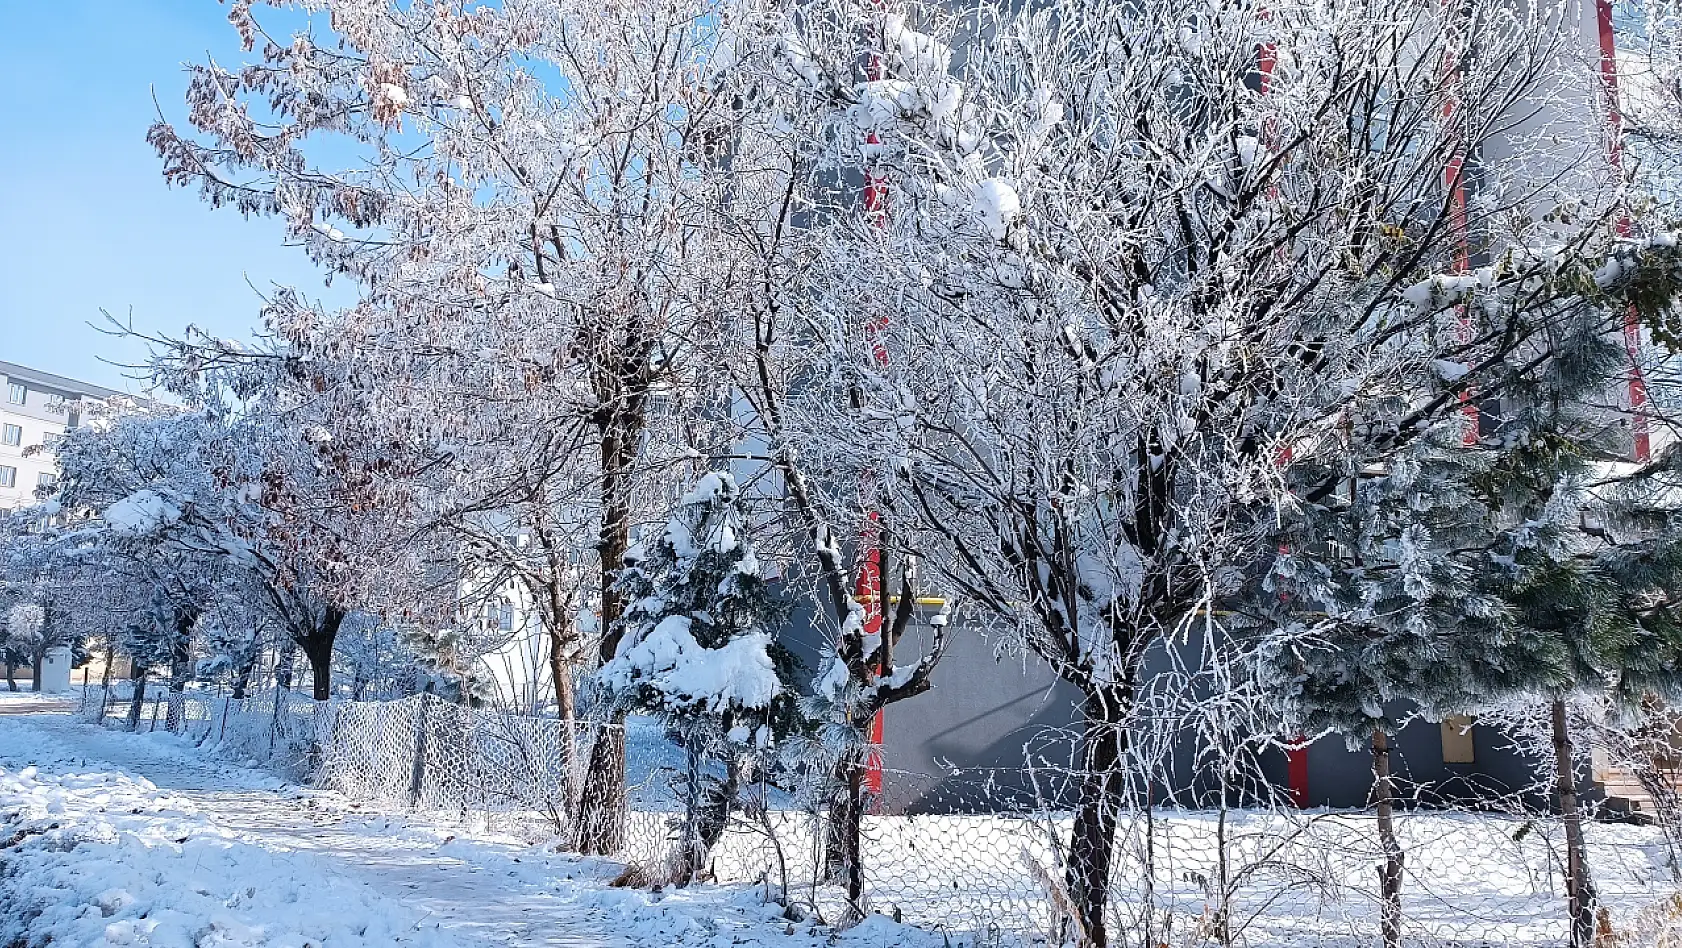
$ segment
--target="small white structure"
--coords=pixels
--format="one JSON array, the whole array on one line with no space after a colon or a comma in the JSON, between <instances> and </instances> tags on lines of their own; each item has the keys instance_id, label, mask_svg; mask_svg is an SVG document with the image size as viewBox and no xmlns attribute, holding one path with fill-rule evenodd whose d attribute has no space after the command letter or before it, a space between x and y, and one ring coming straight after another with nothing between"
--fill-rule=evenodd
<instances>
[{"instance_id":1,"label":"small white structure","mask_svg":"<svg viewBox=\"0 0 1682 948\"><path fill-rule=\"evenodd\" d=\"M71 650L67 647L56 647L47 650L42 663L40 690L46 693L63 693L71 690Z\"/></svg>"}]
</instances>

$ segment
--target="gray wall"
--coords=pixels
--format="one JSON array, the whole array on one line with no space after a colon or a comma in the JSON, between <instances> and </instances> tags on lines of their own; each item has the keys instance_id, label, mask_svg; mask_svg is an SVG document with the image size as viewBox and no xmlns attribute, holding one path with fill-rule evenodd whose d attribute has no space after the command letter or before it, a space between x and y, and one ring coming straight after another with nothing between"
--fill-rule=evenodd
<instances>
[{"instance_id":1,"label":"gray wall","mask_svg":"<svg viewBox=\"0 0 1682 948\"><path fill-rule=\"evenodd\" d=\"M1077 733L1078 692L1059 681L1039 659L998 654L994 642L975 627L960 627L933 677L933 690L890 707L884 715L884 811L906 813L1031 810L1044 803L1067 807L1073 791L1065 775ZM1502 733L1486 724L1473 726L1474 763L1444 763L1440 724L1415 720L1393 742L1392 767L1400 797L1422 806L1547 807L1546 793L1538 793L1533 762L1517 752ZM1308 749L1308 804L1356 809L1367 805L1372 780L1370 751L1364 746L1351 751L1340 737L1316 740ZM1165 779L1157 781L1150 796L1159 803L1206 807L1218 801L1218 789L1209 774L1194 772L1197 749L1188 737L1174 744ZM809 601L797 607L784 639L812 670L818 668L827 646ZM909 662L926 648L932 630L918 623L900 645L897 663ZM1287 786L1287 764L1283 752L1268 752L1256 763L1275 787ZM1235 806L1254 801L1254 794L1230 799ZM1181 648L1200 648L1195 636Z\"/></svg>"}]
</instances>

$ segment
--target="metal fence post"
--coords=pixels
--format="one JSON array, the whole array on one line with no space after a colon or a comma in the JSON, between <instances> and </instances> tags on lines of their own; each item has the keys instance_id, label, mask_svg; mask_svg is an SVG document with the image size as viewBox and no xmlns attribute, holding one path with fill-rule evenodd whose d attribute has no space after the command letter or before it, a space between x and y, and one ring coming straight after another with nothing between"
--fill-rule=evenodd
<instances>
[{"instance_id":1,"label":"metal fence post","mask_svg":"<svg viewBox=\"0 0 1682 948\"><path fill-rule=\"evenodd\" d=\"M423 694L418 696L418 708L416 720L416 733L414 759L412 765L410 787L410 808L419 806L425 774L425 758L427 750L427 722L426 718L427 696Z\"/></svg>"}]
</instances>

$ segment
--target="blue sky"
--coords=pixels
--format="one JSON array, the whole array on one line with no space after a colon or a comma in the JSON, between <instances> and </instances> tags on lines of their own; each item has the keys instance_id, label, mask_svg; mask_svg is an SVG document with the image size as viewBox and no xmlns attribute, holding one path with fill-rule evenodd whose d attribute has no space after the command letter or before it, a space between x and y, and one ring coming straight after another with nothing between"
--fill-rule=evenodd
<instances>
[{"instance_id":1,"label":"blue sky","mask_svg":"<svg viewBox=\"0 0 1682 948\"><path fill-rule=\"evenodd\" d=\"M226 66L245 60L222 4L208 0L0 0L0 207L0 359L120 388L136 389L125 369L100 361L135 362L144 356L143 346L102 335L88 326L104 308L145 330L177 333L189 322L222 336L247 337L259 321L259 289L278 283L322 293L322 279L300 250L284 247L278 221L242 218L232 210L213 211L192 192L164 185L158 159L143 138L155 115L153 88L166 116L179 123L185 117L183 62L213 55Z\"/></svg>"}]
</instances>

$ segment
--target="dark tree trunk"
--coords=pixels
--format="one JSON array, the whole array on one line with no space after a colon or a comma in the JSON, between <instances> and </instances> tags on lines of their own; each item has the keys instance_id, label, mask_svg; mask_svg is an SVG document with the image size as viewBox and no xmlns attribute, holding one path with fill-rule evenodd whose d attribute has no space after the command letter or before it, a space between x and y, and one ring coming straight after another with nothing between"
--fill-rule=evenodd
<instances>
[{"instance_id":1,"label":"dark tree trunk","mask_svg":"<svg viewBox=\"0 0 1682 948\"><path fill-rule=\"evenodd\" d=\"M827 816L824 844L824 877L826 882L843 886L846 890L849 909L855 919L864 916L863 900L864 892L862 840L862 821L865 814L865 777L868 766L868 753L863 747L847 752L837 762L831 780L834 790Z\"/></svg>"},{"instance_id":2,"label":"dark tree trunk","mask_svg":"<svg viewBox=\"0 0 1682 948\"><path fill-rule=\"evenodd\" d=\"M318 702L330 701L332 684L331 679L331 649L329 645L324 656L310 649L306 649L306 653L310 659L312 671L312 699Z\"/></svg>"},{"instance_id":3,"label":"dark tree trunk","mask_svg":"<svg viewBox=\"0 0 1682 948\"><path fill-rule=\"evenodd\" d=\"M681 887L693 882L705 867L707 856L722 836L734 806L740 782L740 766L733 754L726 764L726 777L721 781L710 781L704 775L705 759L692 747L686 749L688 768L685 790L685 820L683 844L674 871L673 883Z\"/></svg>"},{"instance_id":4,"label":"dark tree trunk","mask_svg":"<svg viewBox=\"0 0 1682 948\"><path fill-rule=\"evenodd\" d=\"M53 613L50 599L43 611L43 621L39 633L39 640L31 655L33 679L31 691L39 694L43 688L43 674L46 654L55 642L51 630L53 626Z\"/></svg>"},{"instance_id":5,"label":"dark tree trunk","mask_svg":"<svg viewBox=\"0 0 1682 948\"><path fill-rule=\"evenodd\" d=\"M233 682L231 698L235 700L244 700L261 653L259 649L254 649L250 657L240 665Z\"/></svg>"},{"instance_id":6,"label":"dark tree trunk","mask_svg":"<svg viewBox=\"0 0 1682 948\"><path fill-rule=\"evenodd\" d=\"M312 697L317 703L331 699L331 679L333 651L337 633L345 617L344 611L335 605L327 605L324 610L321 622L297 639L299 647L304 651L311 664L313 681Z\"/></svg>"},{"instance_id":7,"label":"dark tree trunk","mask_svg":"<svg viewBox=\"0 0 1682 948\"><path fill-rule=\"evenodd\" d=\"M14 692L18 692L19 688L15 679L15 671L13 666L9 661L5 665L5 675L9 691Z\"/></svg>"},{"instance_id":8,"label":"dark tree trunk","mask_svg":"<svg viewBox=\"0 0 1682 948\"><path fill-rule=\"evenodd\" d=\"M293 685L295 659L298 646L296 641L289 636L281 645L276 657L275 682L277 689L284 691L290 690Z\"/></svg>"},{"instance_id":9,"label":"dark tree trunk","mask_svg":"<svg viewBox=\"0 0 1682 948\"><path fill-rule=\"evenodd\" d=\"M592 746L579 808L579 851L587 855L611 855L623 848L625 795L624 780L626 753L623 714L600 726Z\"/></svg>"},{"instance_id":10,"label":"dark tree trunk","mask_svg":"<svg viewBox=\"0 0 1682 948\"><path fill-rule=\"evenodd\" d=\"M603 427L601 450L604 471L602 481L603 518L598 543L598 557L601 601L599 658L604 663L614 658L623 632L620 621L624 605L616 584L630 541L630 504L626 480L634 455L634 440L640 425L640 409L627 416L623 415ZM625 754L624 714L619 712L601 726L592 747L579 806L579 851L587 855L614 855L624 846Z\"/></svg>"},{"instance_id":11,"label":"dark tree trunk","mask_svg":"<svg viewBox=\"0 0 1682 948\"><path fill-rule=\"evenodd\" d=\"M1131 700L1131 689L1114 688L1089 691L1082 705L1084 730L1081 746L1079 792L1069 846L1066 885L1080 931L1075 936L1096 948L1104 948L1109 943L1104 914L1107 906L1114 844L1125 783L1121 763L1128 744L1124 724Z\"/></svg>"},{"instance_id":12,"label":"dark tree trunk","mask_svg":"<svg viewBox=\"0 0 1682 948\"><path fill-rule=\"evenodd\" d=\"M107 713L110 694L110 686L113 670L115 651L114 646L108 642L106 647L105 662L102 674L100 708L96 720L96 724L102 725Z\"/></svg>"},{"instance_id":13,"label":"dark tree trunk","mask_svg":"<svg viewBox=\"0 0 1682 948\"><path fill-rule=\"evenodd\" d=\"M137 666L132 679L133 683L133 690L130 707L127 719L127 729L132 732L137 731L142 716L145 697L145 688L148 675L146 668Z\"/></svg>"},{"instance_id":14,"label":"dark tree trunk","mask_svg":"<svg viewBox=\"0 0 1682 948\"><path fill-rule=\"evenodd\" d=\"M1374 727L1371 743L1374 775L1373 794L1377 818L1377 828L1385 862L1379 870L1381 901L1381 923L1384 948L1401 948L1402 909L1401 896L1405 856L1395 833L1393 805L1394 799L1389 737L1382 727Z\"/></svg>"},{"instance_id":15,"label":"dark tree trunk","mask_svg":"<svg viewBox=\"0 0 1682 948\"><path fill-rule=\"evenodd\" d=\"M166 716L166 730L172 733L179 733L183 726L184 707L182 703L185 687L192 675L190 643L190 630L197 618L197 613L183 613L178 616L171 653L171 673L169 687L169 698Z\"/></svg>"},{"instance_id":16,"label":"dark tree trunk","mask_svg":"<svg viewBox=\"0 0 1682 948\"><path fill-rule=\"evenodd\" d=\"M1556 792L1559 810L1564 822L1566 842L1565 884L1567 889L1571 948L1589 948L1594 942L1596 896L1590 875L1582 824L1582 815L1577 798L1573 748L1570 736L1565 701L1561 699L1554 702L1551 709L1552 739L1555 756Z\"/></svg>"}]
</instances>

